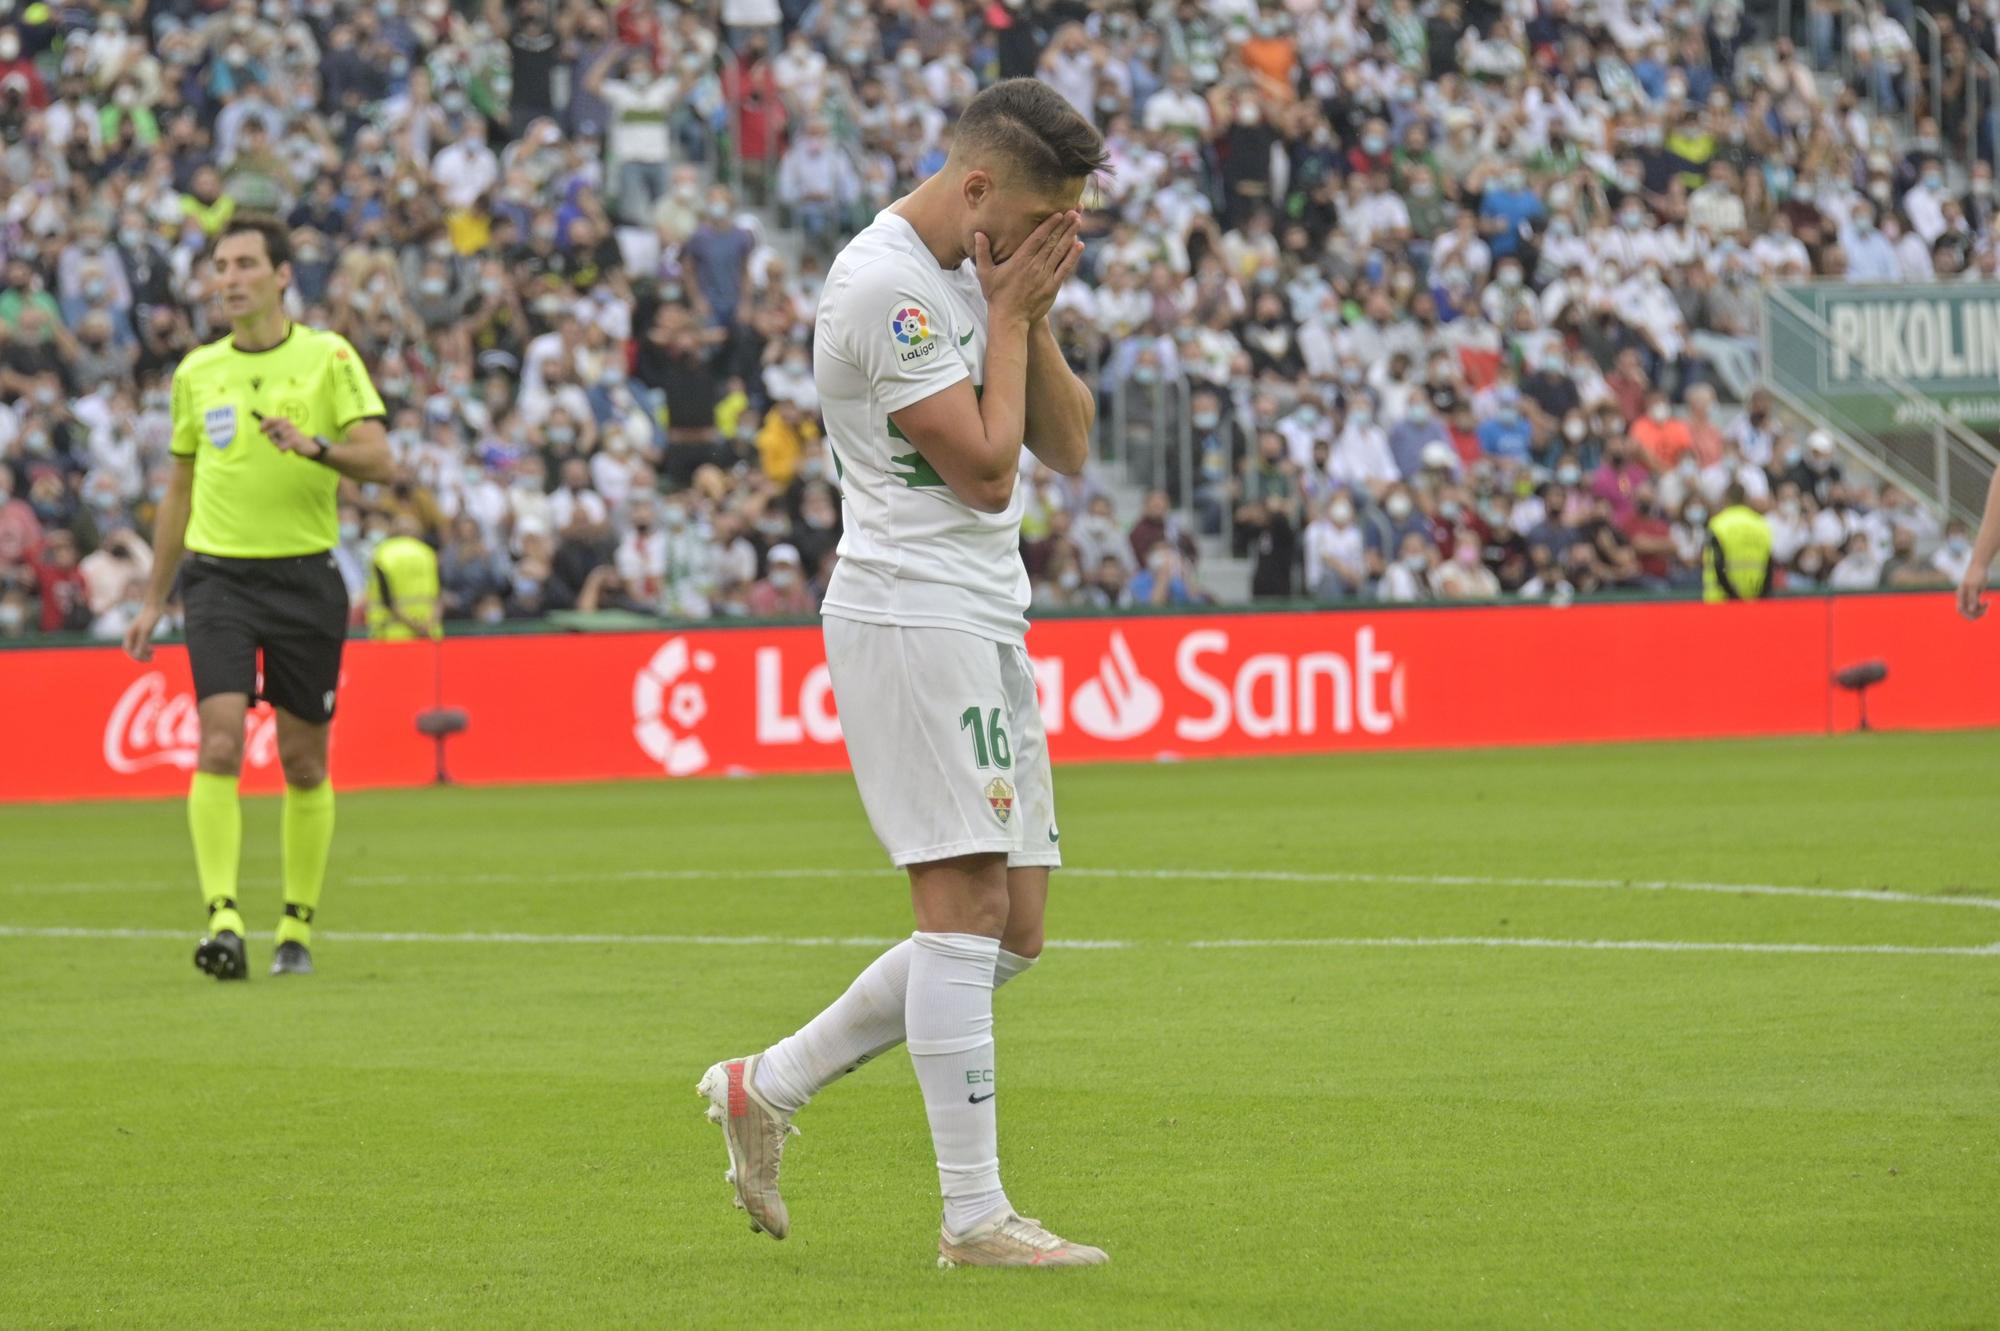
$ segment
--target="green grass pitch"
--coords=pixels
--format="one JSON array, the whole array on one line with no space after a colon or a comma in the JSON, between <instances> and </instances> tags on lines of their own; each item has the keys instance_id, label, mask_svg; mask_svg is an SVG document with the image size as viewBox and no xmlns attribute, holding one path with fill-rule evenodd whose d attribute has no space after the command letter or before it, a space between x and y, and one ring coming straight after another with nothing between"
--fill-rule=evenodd
<instances>
[{"instance_id":1,"label":"green grass pitch","mask_svg":"<svg viewBox=\"0 0 2000 1331\"><path fill-rule=\"evenodd\" d=\"M179 802L0 810L0 1327L53 1327L1961 1327L2000 1326L2000 875L1994 867L2000 732L1065 769L1057 774L1070 872L1057 878L1052 935L1119 946L1056 948L997 1003L1004 1177L1021 1209L1112 1253L1109 1269L1052 1273L935 1270L935 1170L907 1058L885 1056L807 1107L785 1164L794 1235L774 1244L728 1206L722 1145L692 1090L705 1065L793 1030L909 923L905 890L883 866L847 777L345 794L314 979L265 977L278 905L276 803L247 801L244 891L256 978L218 986L189 964L200 914Z\"/></svg>"}]
</instances>

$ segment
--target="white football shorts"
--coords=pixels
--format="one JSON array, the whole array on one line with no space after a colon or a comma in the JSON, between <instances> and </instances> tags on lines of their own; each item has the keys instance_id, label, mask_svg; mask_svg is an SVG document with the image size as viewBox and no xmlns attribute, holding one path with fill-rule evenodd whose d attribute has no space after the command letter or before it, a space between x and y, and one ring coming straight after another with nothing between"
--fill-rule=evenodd
<instances>
[{"instance_id":1,"label":"white football shorts","mask_svg":"<svg viewBox=\"0 0 2000 1331\"><path fill-rule=\"evenodd\" d=\"M898 867L981 853L1006 853L1010 867L1059 866L1061 861L1049 757L1030 663L1023 648L950 628L877 625L829 616L823 622L830 677L848 752L864 806L877 837Z\"/></svg>"}]
</instances>

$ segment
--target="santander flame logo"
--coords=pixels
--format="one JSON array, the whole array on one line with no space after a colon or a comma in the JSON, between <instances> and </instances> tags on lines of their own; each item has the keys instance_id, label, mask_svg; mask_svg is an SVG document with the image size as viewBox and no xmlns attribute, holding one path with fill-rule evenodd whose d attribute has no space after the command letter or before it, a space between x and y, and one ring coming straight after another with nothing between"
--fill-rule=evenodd
<instances>
[{"instance_id":1,"label":"santander flame logo","mask_svg":"<svg viewBox=\"0 0 2000 1331\"><path fill-rule=\"evenodd\" d=\"M192 772L198 761L200 733L198 706L191 691L169 694L165 674L155 671L136 678L110 710L103 738L103 756L109 769L125 775L165 765ZM273 711L261 708L250 713L246 726L244 760L247 767L268 767L276 761L276 723Z\"/></svg>"},{"instance_id":2,"label":"santander flame logo","mask_svg":"<svg viewBox=\"0 0 2000 1331\"><path fill-rule=\"evenodd\" d=\"M1122 632L1112 631L1107 654L1101 661L1097 675L1083 683L1072 697L1070 715L1080 729L1095 738L1108 741L1126 740L1149 732L1159 720L1165 707L1161 690L1140 672L1134 654Z\"/></svg>"}]
</instances>

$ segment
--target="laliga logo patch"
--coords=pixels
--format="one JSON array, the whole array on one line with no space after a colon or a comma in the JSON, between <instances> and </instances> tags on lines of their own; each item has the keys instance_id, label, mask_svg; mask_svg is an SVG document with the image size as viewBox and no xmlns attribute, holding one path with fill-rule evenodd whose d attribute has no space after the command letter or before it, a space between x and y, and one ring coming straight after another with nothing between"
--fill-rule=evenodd
<instances>
[{"instance_id":1,"label":"laliga logo patch","mask_svg":"<svg viewBox=\"0 0 2000 1331\"><path fill-rule=\"evenodd\" d=\"M928 325L928 317L920 307L913 305L898 310L892 315L891 330L896 342L907 349L899 353L898 361L907 363L930 355L938 344Z\"/></svg>"},{"instance_id":2,"label":"laliga logo patch","mask_svg":"<svg viewBox=\"0 0 2000 1331\"><path fill-rule=\"evenodd\" d=\"M910 306L897 311L892 317L892 332L899 343L912 346L921 344L929 335L927 314L918 307Z\"/></svg>"}]
</instances>

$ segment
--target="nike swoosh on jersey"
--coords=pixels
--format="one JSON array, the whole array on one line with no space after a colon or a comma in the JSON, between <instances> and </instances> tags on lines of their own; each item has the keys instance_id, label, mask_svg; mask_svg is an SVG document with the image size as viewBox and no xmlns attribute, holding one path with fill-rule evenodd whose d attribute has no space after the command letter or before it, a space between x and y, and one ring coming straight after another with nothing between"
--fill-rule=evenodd
<instances>
[{"instance_id":1,"label":"nike swoosh on jersey","mask_svg":"<svg viewBox=\"0 0 2000 1331\"><path fill-rule=\"evenodd\" d=\"M959 339L959 345L963 346L968 344L975 336L976 330L970 330Z\"/></svg>"}]
</instances>

